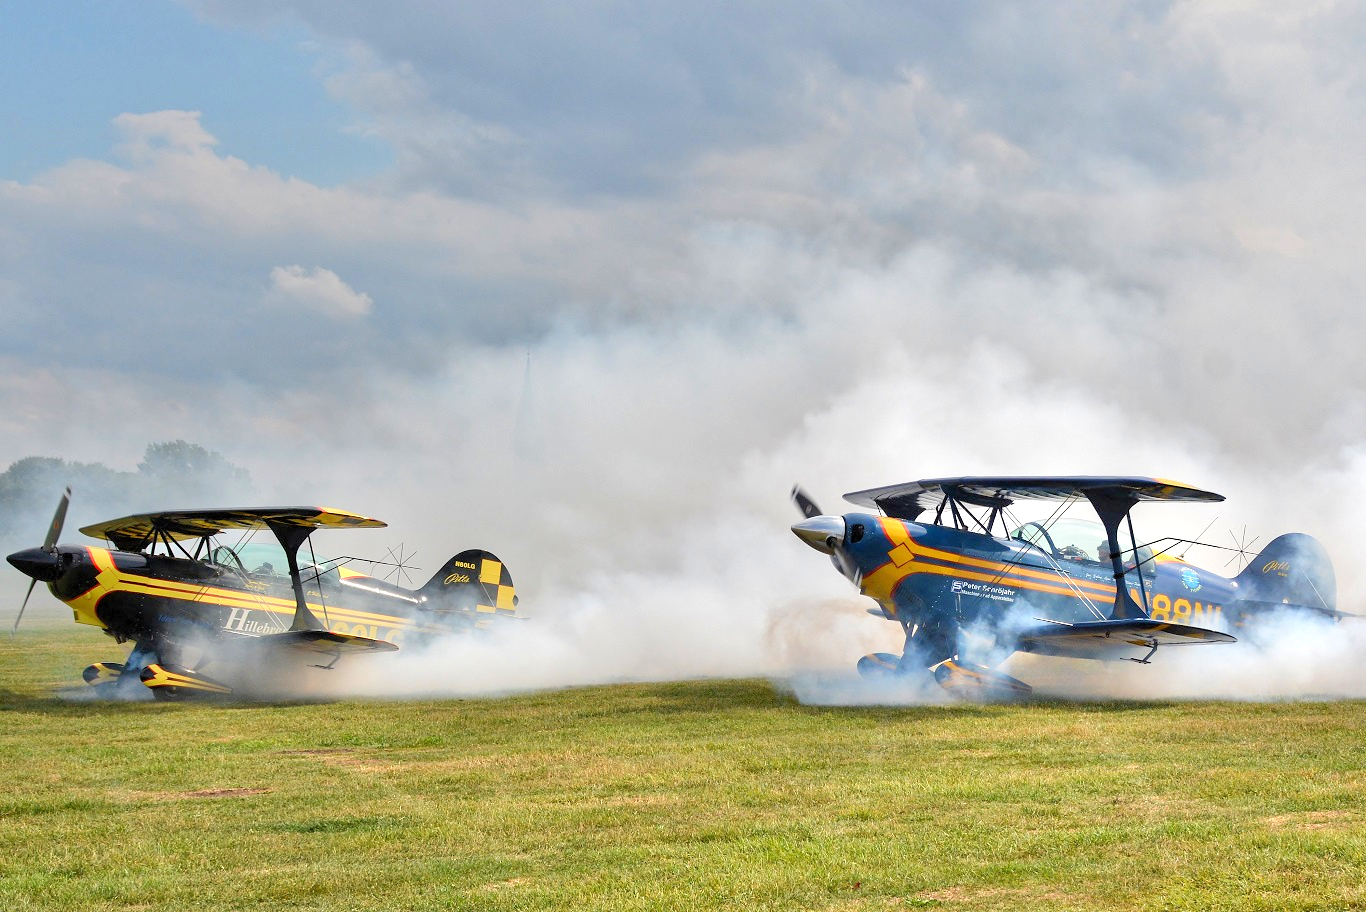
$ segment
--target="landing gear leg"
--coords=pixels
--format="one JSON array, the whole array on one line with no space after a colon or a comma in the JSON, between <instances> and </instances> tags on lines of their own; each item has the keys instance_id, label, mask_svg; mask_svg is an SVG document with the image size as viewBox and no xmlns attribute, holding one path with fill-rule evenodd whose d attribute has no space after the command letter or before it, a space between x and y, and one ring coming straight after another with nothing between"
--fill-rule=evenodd
<instances>
[{"instance_id":1,"label":"landing gear leg","mask_svg":"<svg viewBox=\"0 0 1366 912\"><path fill-rule=\"evenodd\" d=\"M160 660L158 649L152 641L137 641L118 677L108 684L100 687L108 686L111 697L126 699L144 697L148 694L141 681L141 673L147 666Z\"/></svg>"},{"instance_id":2,"label":"landing gear leg","mask_svg":"<svg viewBox=\"0 0 1366 912\"><path fill-rule=\"evenodd\" d=\"M312 667L324 670L331 670L334 668L341 657L341 653L339 649L336 653L331 653L332 658L326 665L314 664L310 666Z\"/></svg>"},{"instance_id":3,"label":"landing gear leg","mask_svg":"<svg viewBox=\"0 0 1366 912\"><path fill-rule=\"evenodd\" d=\"M929 669L951 654L936 655L944 649L937 629L933 630L919 625L907 625L906 638L902 656L889 653L873 653L860 658L856 667L861 677L886 679L895 678L905 681L923 678L929 683Z\"/></svg>"},{"instance_id":4,"label":"landing gear leg","mask_svg":"<svg viewBox=\"0 0 1366 912\"><path fill-rule=\"evenodd\" d=\"M957 628L934 617L926 623L906 625L906 638L900 663L903 673L928 672L946 660L955 656L958 651Z\"/></svg>"},{"instance_id":5,"label":"landing gear leg","mask_svg":"<svg viewBox=\"0 0 1366 912\"><path fill-rule=\"evenodd\" d=\"M1126 660L1141 664L1150 664L1150 660L1157 650L1159 644L1155 643L1151 643L1149 652L1141 658L1129 658Z\"/></svg>"}]
</instances>

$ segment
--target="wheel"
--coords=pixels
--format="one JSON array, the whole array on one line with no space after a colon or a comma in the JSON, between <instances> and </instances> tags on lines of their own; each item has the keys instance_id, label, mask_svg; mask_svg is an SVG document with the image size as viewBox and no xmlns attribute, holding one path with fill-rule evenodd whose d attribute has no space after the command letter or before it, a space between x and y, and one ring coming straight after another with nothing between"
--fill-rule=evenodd
<instances>
[{"instance_id":1,"label":"wheel","mask_svg":"<svg viewBox=\"0 0 1366 912\"><path fill-rule=\"evenodd\" d=\"M892 677L901 673L901 657L887 653L872 653L859 658L857 665L857 670L861 677L873 679Z\"/></svg>"}]
</instances>

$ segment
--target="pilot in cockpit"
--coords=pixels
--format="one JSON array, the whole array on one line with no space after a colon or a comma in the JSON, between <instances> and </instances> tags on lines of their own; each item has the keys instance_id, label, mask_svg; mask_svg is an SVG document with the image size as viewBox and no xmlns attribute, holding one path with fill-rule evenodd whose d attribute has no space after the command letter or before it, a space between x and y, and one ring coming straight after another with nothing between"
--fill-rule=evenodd
<instances>
[{"instance_id":1,"label":"pilot in cockpit","mask_svg":"<svg viewBox=\"0 0 1366 912\"><path fill-rule=\"evenodd\" d=\"M1109 567L1112 564L1110 548L1108 542L1101 542L1097 548L1097 561ZM1123 570L1127 573L1136 569L1136 564L1133 559L1131 553L1126 560L1126 552L1121 549L1120 554Z\"/></svg>"}]
</instances>

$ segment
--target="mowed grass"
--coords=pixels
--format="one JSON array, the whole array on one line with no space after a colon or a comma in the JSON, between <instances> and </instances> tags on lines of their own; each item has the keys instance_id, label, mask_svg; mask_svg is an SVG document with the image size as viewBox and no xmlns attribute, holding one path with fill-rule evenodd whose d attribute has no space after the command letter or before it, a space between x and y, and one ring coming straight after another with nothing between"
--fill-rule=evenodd
<instances>
[{"instance_id":1,"label":"mowed grass","mask_svg":"<svg viewBox=\"0 0 1366 912\"><path fill-rule=\"evenodd\" d=\"M890 708L818 708L801 706L765 680L713 681L602 687L499 699L268 705L79 702L56 697L91 659L116 657L114 645L92 631L43 627L0 645L0 908L125 909L712 909L1337 909L1366 907L1366 703L1041 703Z\"/></svg>"}]
</instances>

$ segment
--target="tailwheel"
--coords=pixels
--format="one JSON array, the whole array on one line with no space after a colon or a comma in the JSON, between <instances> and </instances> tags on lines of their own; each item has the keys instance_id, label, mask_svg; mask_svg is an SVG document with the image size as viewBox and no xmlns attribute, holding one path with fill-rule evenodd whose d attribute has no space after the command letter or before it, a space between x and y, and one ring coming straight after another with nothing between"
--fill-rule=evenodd
<instances>
[{"instance_id":1,"label":"tailwheel","mask_svg":"<svg viewBox=\"0 0 1366 912\"><path fill-rule=\"evenodd\" d=\"M956 697L980 700L1001 700L1020 699L1032 694L1032 687L1024 682L1003 673L978 664L951 657L932 668L934 675L940 686Z\"/></svg>"},{"instance_id":2,"label":"tailwheel","mask_svg":"<svg viewBox=\"0 0 1366 912\"><path fill-rule=\"evenodd\" d=\"M182 702L190 698L190 694L171 687L158 687L151 689L152 697L159 702Z\"/></svg>"}]
</instances>

